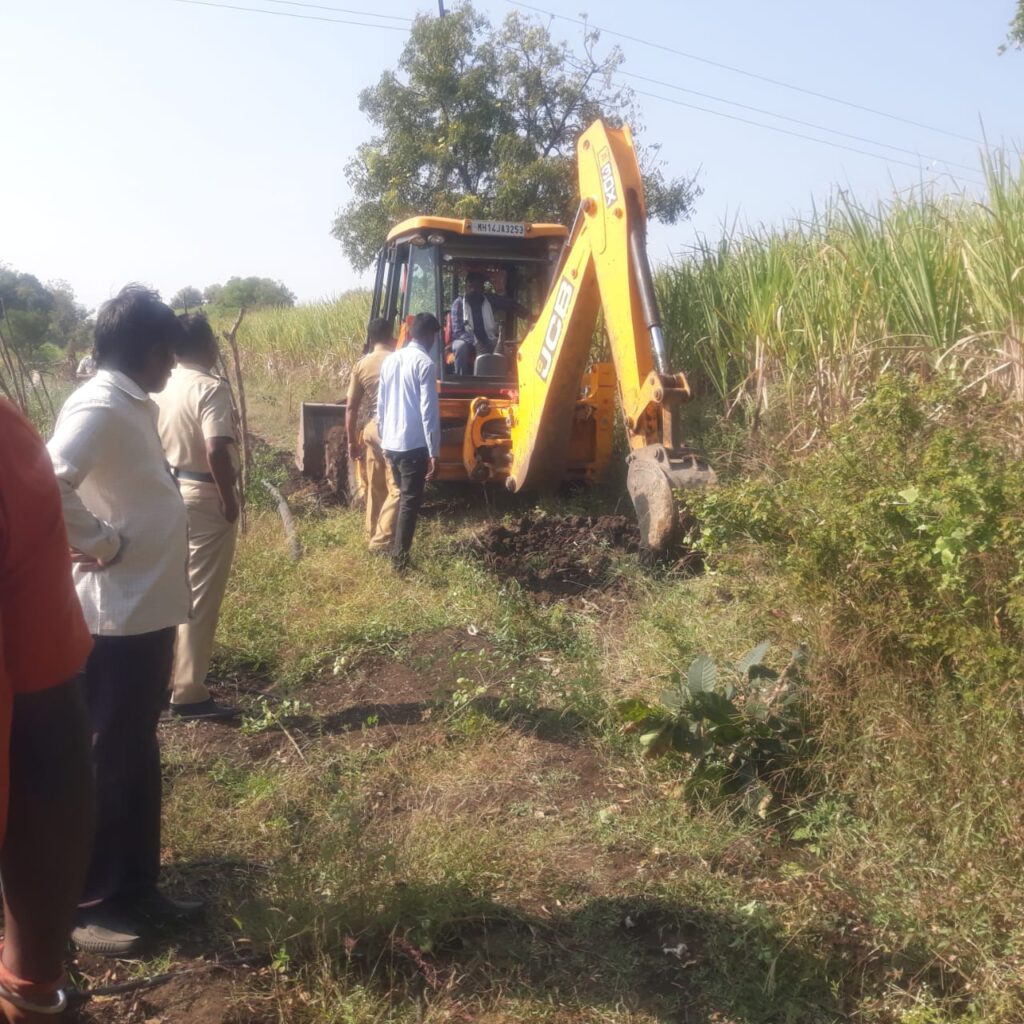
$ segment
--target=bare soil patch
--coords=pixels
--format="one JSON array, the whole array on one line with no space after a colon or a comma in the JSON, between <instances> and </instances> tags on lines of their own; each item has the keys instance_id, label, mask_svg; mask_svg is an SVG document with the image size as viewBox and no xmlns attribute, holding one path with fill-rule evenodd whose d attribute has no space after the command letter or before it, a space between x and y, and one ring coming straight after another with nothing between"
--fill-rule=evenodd
<instances>
[{"instance_id":1,"label":"bare soil patch","mask_svg":"<svg viewBox=\"0 0 1024 1024\"><path fill-rule=\"evenodd\" d=\"M489 648L488 638L450 627L418 638L413 656L404 658L370 657L341 674L326 673L292 695L301 703L301 713L289 717L288 731L303 747L313 742L336 742L359 745L390 746L407 736L437 731L433 711L455 688L461 671L455 660L458 654L483 654ZM242 731L240 719L218 722L170 722L161 729L162 742L188 742L205 760L222 757L255 765L269 759L290 759L296 755L291 741L280 728L271 726L265 731L250 735ZM262 680L245 677L221 682L214 687L218 699L243 709L252 708L262 699L273 711L284 699Z\"/></svg>"},{"instance_id":2,"label":"bare soil patch","mask_svg":"<svg viewBox=\"0 0 1024 1024\"><path fill-rule=\"evenodd\" d=\"M255 973L267 973L265 968L258 972L248 968L220 969L207 961L177 962L172 969L177 974L156 985L147 985L144 979L132 979L126 965L118 964L112 967L102 962L83 964L84 968L94 968L98 973L90 986L100 989L130 985L140 981L140 987L118 996L98 996L79 1006L72 1018L82 1024L173 1024L182 1021L198 1024L269 1024L271 1017L253 1003L263 1000L243 987Z\"/></svg>"},{"instance_id":3,"label":"bare soil patch","mask_svg":"<svg viewBox=\"0 0 1024 1024\"><path fill-rule=\"evenodd\" d=\"M467 745L465 756L440 766L428 777L408 778L402 771L379 779L377 814L382 828L392 831L420 817L454 816L481 822L513 816L527 828L557 828L560 820L593 803L615 799L617 790L598 754L572 734L550 738L530 720L503 716L498 695L501 682L486 671L491 641L484 635L453 628L417 638L414 649L402 658L368 658L340 674L326 673L294 695L305 705L302 715L287 728L299 747L310 753L317 745L352 744L390 747L401 743L415 759L417 749L444 747L449 710L443 703L466 668L465 656L479 656L488 693L477 698L480 710L508 725L501 746ZM273 1012L275 981L266 966L213 966L218 949L231 958L231 940L218 922L225 905L226 865L211 863L210 878L220 877L220 884L200 885L197 893L211 898L207 920L171 938L177 952L168 970L172 976L126 994L89 1001L79 1012L78 1019L89 1024L150 1024L190 1019L203 1024L262 1024ZM432 958L424 969L461 975L465 956L475 965L465 996L488 989L487 970L477 961L481 952L497 959L501 983L531 983L533 972L521 969L520 958L540 957L546 964L538 979L555 970L561 943L572 939L575 923L560 921L556 905L523 891L493 910L502 918L542 923L545 941L534 941L529 927L512 926L513 945L502 955L502 923L494 940L473 930L453 935L453 947ZM187 745L199 767L221 757L255 767L268 760L299 761L289 736L274 726L257 735L245 735L235 723L174 723L160 737L168 746ZM544 871L580 900L592 899L635 868L585 842L551 849ZM80 956L77 967L88 987L117 985L138 977L138 968ZM240 679L218 686L218 697L245 707L265 696L272 708L279 699L257 679ZM412 972L414 987L422 982L417 964L399 955L394 983L401 992L400 974ZM380 971L379 937L371 937L368 972ZM191 863L188 889L195 892L206 875Z\"/></svg>"},{"instance_id":4,"label":"bare soil patch","mask_svg":"<svg viewBox=\"0 0 1024 1024\"><path fill-rule=\"evenodd\" d=\"M618 582L614 572L613 552L637 553L641 546L637 525L625 516L593 516L535 517L526 515L510 525L492 524L476 535L472 545L488 569L499 577L516 579L524 589L546 598L584 594L588 591L607 591L615 588Z\"/></svg>"}]
</instances>

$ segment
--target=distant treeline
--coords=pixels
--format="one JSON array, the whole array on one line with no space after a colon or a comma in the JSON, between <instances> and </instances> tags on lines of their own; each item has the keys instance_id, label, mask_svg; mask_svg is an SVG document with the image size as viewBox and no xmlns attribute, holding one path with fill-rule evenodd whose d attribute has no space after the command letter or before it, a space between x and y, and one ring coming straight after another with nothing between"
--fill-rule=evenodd
<instances>
[{"instance_id":1,"label":"distant treeline","mask_svg":"<svg viewBox=\"0 0 1024 1024\"><path fill-rule=\"evenodd\" d=\"M190 285L179 290L170 300L171 306L177 310L190 311L206 306L221 308L241 308L254 309L270 307L293 307L297 298L282 282L267 278L252 276L243 278L234 275L225 284L212 284L201 290Z\"/></svg>"},{"instance_id":2,"label":"distant treeline","mask_svg":"<svg viewBox=\"0 0 1024 1024\"><path fill-rule=\"evenodd\" d=\"M17 271L0 263L0 334L3 343L17 350L24 359L54 361L91 345L92 312L76 300L73 290L67 282L58 280L43 284L34 275Z\"/></svg>"}]
</instances>

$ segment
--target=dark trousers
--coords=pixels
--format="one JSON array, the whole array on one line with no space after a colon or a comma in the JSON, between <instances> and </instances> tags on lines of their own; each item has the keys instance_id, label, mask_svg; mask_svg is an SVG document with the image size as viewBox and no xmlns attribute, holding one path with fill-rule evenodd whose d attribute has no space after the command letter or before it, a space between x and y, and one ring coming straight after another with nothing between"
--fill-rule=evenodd
<instances>
[{"instance_id":1,"label":"dark trousers","mask_svg":"<svg viewBox=\"0 0 1024 1024\"><path fill-rule=\"evenodd\" d=\"M426 447L404 452L385 452L395 483L400 495L392 553L392 559L400 567L407 563L425 487L425 480L429 465L429 455Z\"/></svg>"},{"instance_id":2,"label":"dark trousers","mask_svg":"<svg viewBox=\"0 0 1024 1024\"><path fill-rule=\"evenodd\" d=\"M167 704L176 630L172 627L140 635L124 637L97 636L84 673L84 692L92 721L97 810L93 853L81 902L89 904L131 894L155 885L159 874L162 783L157 729L161 711Z\"/></svg>"}]
</instances>

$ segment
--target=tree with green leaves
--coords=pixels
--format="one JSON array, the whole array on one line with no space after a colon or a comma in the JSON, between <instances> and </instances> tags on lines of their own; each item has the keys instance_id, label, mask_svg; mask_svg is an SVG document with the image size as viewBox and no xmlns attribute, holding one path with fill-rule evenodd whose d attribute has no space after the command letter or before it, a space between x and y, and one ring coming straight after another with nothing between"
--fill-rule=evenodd
<instances>
[{"instance_id":1,"label":"tree with green leaves","mask_svg":"<svg viewBox=\"0 0 1024 1024\"><path fill-rule=\"evenodd\" d=\"M1017 0L1016 13L1011 23L1008 44L1019 49L1024 49L1024 0Z\"/></svg>"},{"instance_id":2,"label":"tree with green leaves","mask_svg":"<svg viewBox=\"0 0 1024 1024\"><path fill-rule=\"evenodd\" d=\"M170 300L170 305L173 309L187 312L198 309L203 305L204 301L203 293L192 285L181 288Z\"/></svg>"},{"instance_id":3,"label":"tree with green leaves","mask_svg":"<svg viewBox=\"0 0 1024 1024\"><path fill-rule=\"evenodd\" d=\"M548 28L514 11L496 28L468 2L456 6L446 17L418 16L399 62L399 72L386 71L376 84L360 93L360 106L375 128L374 137L360 146L345 170L354 197L336 217L332 231L355 268L368 267L392 224L415 214L571 223L579 200L574 147L579 134L596 118L629 123L636 134L643 130L633 93L615 77L623 58L617 47L599 56L599 32L585 30L580 54L553 38ZM687 215L700 191L691 177L668 177L655 145L639 149L650 214L670 224Z\"/></svg>"},{"instance_id":4,"label":"tree with green leaves","mask_svg":"<svg viewBox=\"0 0 1024 1024\"><path fill-rule=\"evenodd\" d=\"M0 305L2 309L0 328L10 335L10 341L24 354L34 353L45 343L72 352L88 343L91 328L90 311L76 300L71 286L64 280L51 281L44 285L36 276L0 265Z\"/></svg>"},{"instance_id":5,"label":"tree with green leaves","mask_svg":"<svg viewBox=\"0 0 1024 1024\"><path fill-rule=\"evenodd\" d=\"M209 305L225 308L242 308L253 309L278 306L290 307L295 304L296 297L282 282L253 276L244 278L232 277L226 283L211 285L204 289L203 296Z\"/></svg>"},{"instance_id":6,"label":"tree with green leaves","mask_svg":"<svg viewBox=\"0 0 1024 1024\"><path fill-rule=\"evenodd\" d=\"M92 311L77 301L70 283L60 279L47 282L46 287L53 299L53 303L46 340L57 348L64 349L69 375L73 375L80 351L92 349L93 329Z\"/></svg>"},{"instance_id":7,"label":"tree with green leaves","mask_svg":"<svg viewBox=\"0 0 1024 1024\"><path fill-rule=\"evenodd\" d=\"M16 271L8 267L0 266L0 330L7 336L7 341L25 356L32 354L45 342L50 325L50 318L54 308L54 297L34 275Z\"/></svg>"}]
</instances>

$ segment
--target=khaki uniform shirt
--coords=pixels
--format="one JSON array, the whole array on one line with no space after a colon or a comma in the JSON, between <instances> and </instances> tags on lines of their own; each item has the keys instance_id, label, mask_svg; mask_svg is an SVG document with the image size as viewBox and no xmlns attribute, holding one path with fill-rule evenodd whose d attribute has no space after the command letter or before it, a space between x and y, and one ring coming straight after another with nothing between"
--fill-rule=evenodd
<instances>
[{"instance_id":1,"label":"khaki uniform shirt","mask_svg":"<svg viewBox=\"0 0 1024 1024\"><path fill-rule=\"evenodd\" d=\"M375 349L358 360L352 370L347 397L347 401L349 408L357 399L360 403L357 418L357 429L361 433L366 424L376 419L380 371L383 360L392 353L387 349L379 350Z\"/></svg>"},{"instance_id":2,"label":"khaki uniform shirt","mask_svg":"<svg viewBox=\"0 0 1024 1024\"><path fill-rule=\"evenodd\" d=\"M164 390L152 396L159 409L158 429L168 463L172 468L195 473L209 474L210 470L206 450L206 440L215 437L228 437L237 440L229 387L227 382L212 372L194 364L183 362L175 367ZM216 490L213 482L199 485Z\"/></svg>"}]
</instances>

